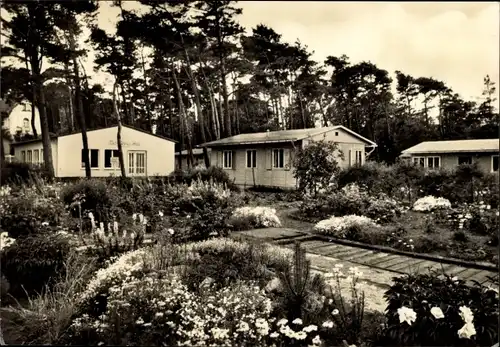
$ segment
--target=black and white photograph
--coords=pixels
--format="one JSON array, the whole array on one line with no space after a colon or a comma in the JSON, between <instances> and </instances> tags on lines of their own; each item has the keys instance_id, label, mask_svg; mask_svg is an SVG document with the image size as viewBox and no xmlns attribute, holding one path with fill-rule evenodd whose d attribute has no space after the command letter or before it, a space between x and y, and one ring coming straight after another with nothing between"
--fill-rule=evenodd
<instances>
[{"instance_id":1,"label":"black and white photograph","mask_svg":"<svg viewBox=\"0 0 500 347\"><path fill-rule=\"evenodd\" d=\"M500 2L461 2L153 0L0 0L0 345L119 346L354 347L499 347L500 125Z\"/></svg>"}]
</instances>

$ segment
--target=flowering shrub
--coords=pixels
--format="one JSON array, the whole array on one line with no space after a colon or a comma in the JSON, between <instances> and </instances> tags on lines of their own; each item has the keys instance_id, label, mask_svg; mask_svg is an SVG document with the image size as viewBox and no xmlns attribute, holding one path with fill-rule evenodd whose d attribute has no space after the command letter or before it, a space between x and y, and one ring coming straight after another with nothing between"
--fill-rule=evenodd
<instances>
[{"instance_id":1,"label":"flowering shrub","mask_svg":"<svg viewBox=\"0 0 500 347\"><path fill-rule=\"evenodd\" d=\"M237 204L236 198L231 192L222 185L214 183L197 180L189 186L180 186L176 193L177 198L172 201L172 210L171 208L173 226L184 231L184 235L178 234L185 240L202 240L211 236L224 235L229 231L230 227L228 222Z\"/></svg>"},{"instance_id":2,"label":"flowering shrub","mask_svg":"<svg viewBox=\"0 0 500 347\"><path fill-rule=\"evenodd\" d=\"M51 228L57 226L64 214L64 208L56 196L45 195L41 194L35 187L24 187L15 193L13 192L9 195L3 196L0 200L0 211L2 211L2 230L7 232L12 237L16 238L36 233L43 229Z\"/></svg>"},{"instance_id":3,"label":"flowering shrub","mask_svg":"<svg viewBox=\"0 0 500 347\"><path fill-rule=\"evenodd\" d=\"M276 209L268 207L240 207L235 210L231 218L231 224L237 229L241 230L253 228L258 228L277 227L282 226L278 216L276 214Z\"/></svg>"},{"instance_id":4,"label":"flowering shrub","mask_svg":"<svg viewBox=\"0 0 500 347\"><path fill-rule=\"evenodd\" d=\"M354 215L346 215L348 216L338 217L334 216L328 219L320 221L315 225L314 229L319 232L325 234L333 236L339 238L347 238L347 232L350 228L357 227L363 227L368 226L373 227L377 227L377 224L371 219L367 217Z\"/></svg>"},{"instance_id":5,"label":"flowering shrub","mask_svg":"<svg viewBox=\"0 0 500 347\"><path fill-rule=\"evenodd\" d=\"M15 239L9 237L7 232L1 232L0 235L0 251L7 249L10 246L15 242Z\"/></svg>"},{"instance_id":6,"label":"flowering shrub","mask_svg":"<svg viewBox=\"0 0 500 347\"><path fill-rule=\"evenodd\" d=\"M393 345L444 346L492 346L498 339L498 291L479 285L472 287L467 286L464 282L450 276L423 275L413 276L410 275L394 279L394 283L385 295L389 303L387 309L388 328L386 334L389 343Z\"/></svg>"},{"instance_id":7,"label":"flowering shrub","mask_svg":"<svg viewBox=\"0 0 500 347\"><path fill-rule=\"evenodd\" d=\"M24 289L30 294L41 291L51 281L55 280L60 276L64 275L64 269L63 264L70 250L70 246L68 240L61 235L53 233L42 233L24 237L22 240L19 239L1 252L1 264L2 272L11 284L12 292L19 295L24 294Z\"/></svg>"},{"instance_id":8,"label":"flowering shrub","mask_svg":"<svg viewBox=\"0 0 500 347\"><path fill-rule=\"evenodd\" d=\"M428 196L421 198L416 201L413 206L413 210L415 211L424 212L428 212L440 209L447 209L451 208L451 204L449 200L442 198L437 198L433 196Z\"/></svg>"},{"instance_id":9,"label":"flowering shrub","mask_svg":"<svg viewBox=\"0 0 500 347\"><path fill-rule=\"evenodd\" d=\"M61 192L61 198L64 203L71 211L74 217L79 217L84 214L90 212L94 213L100 221L104 219L101 214L106 212L111 205L110 197L108 192L110 187L103 182L95 179L91 180L84 179L77 183L66 185ZM79 204L74 203L79 201Z\"/></svg>"},{"instance_id":10,"label":"flowering shrub","mask_svg":"<svg viewBox=\"0 0 500 347\"><path fill-rule=\"evenodd\" d=\"M393 221L397 217L399 217L403 212L397 201L388 197L384 195L382 195L377 198L371 200L369 206L366 211L365 215L370 218L380 223L387 223Z\"/></svg>"}]
</instances>

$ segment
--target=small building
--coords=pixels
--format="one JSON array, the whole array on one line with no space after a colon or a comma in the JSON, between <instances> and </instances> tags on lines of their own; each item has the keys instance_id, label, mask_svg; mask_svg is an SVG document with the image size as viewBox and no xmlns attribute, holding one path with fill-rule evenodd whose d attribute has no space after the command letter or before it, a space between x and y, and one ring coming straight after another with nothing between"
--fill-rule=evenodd
<instances>
[{"instance_id":1,"label":"small building","mask_svg":"<svg viewBox=\"0 0 500 347\"><path fill-rule=\"evenodd\" d=\"M194 163L194 167L206 167L205 164L203 154L203 149L199 148L194 148L193 151ZM176 157L175 166L177 170L179 167L179 156L181 157L182 163L182 169L184 169L188 168L188 151L186 150L182 150L184 151L174 153ZM210 154L211 150L207 149L210 158Z\"/></svg>"},{"instance_id":2,"label":"small building","mask_svg":"<svg viewBox=\"0 0 500 347\"><path fill-rule=\"evenodd\" d=\"M127 177L142 176L166 176L174 171L175 149L175 141L123 124L121 134L124 163L126 168ZM119 165L117 141L117 125L106 128L87 131L90 164L93 177L121 176ZM85 177L85 169L83 157L83 149L81 133L75 133L66 135L51 137L52 155L54 168L56 177ZM35 164L43 164L43 147L41 138L21 142L13 143L15 160Z\"/></svg>"},{"instance_id":3,"label":"small building","mask_svg":"<svg viewBox=\"0 0 500 347\"><path fill-rule=\"evenodd\" d=\"M483 139L461 140L439 141L429 141L420 143L403 151L400 158L429 169L436 169L440 168L453 169L462 164L469 164L476 163L481 170L486 173L494 172L498 173L499 165L498 159L499 155L499 145L500 139Z\"/></svg>"},{"instance_id":4,"label":"small building","mask_svg":"<svg viewBox=\"0 0 500 347\"><path fill-rule=\"evenodd\" d=\"M211 148L211 165L223 168L227 172L234 183L245 187L256 186L261 186L287 188L295 188L298 180L294 177L293 158L295 150L306 146L312 141L326 140L337 143L344 157L343 159L338 158L340 167L346 167L358 164L362 165L367 157L378 145L344 126L331 126L333 127L313 128L242 134L206 143L199 146ZM366 154L366 148L371 148L370 152Z\"/></svg>"},{"instance_id":5,"label":"small building","mask_svg":"<svg viewBox=\"0 0 500 347\"><path fill-rule=\"evenodd\" d=\"M4 121L2 125L3 128L7 129L12 136L17 134L22 135L33 135L33 131L31 122L32 116L32 105L28 102L22 102L14 107L11 111L9 115ZM41 134L40 118L39 115L38 110L35 106L34 112L35 118L35 129L37 130L37 134Z\"/></svg>"}]
</instances>

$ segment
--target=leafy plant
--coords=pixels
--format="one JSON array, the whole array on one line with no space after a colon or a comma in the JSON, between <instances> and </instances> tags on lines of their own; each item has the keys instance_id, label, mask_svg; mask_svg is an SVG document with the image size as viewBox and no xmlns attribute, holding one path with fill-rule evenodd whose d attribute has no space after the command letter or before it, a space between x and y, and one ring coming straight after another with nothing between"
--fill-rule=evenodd
<instances>
[{"instance_id":1,"label":"leafy plant","mask_svg":"<svg viewBox=\"0 0 500 347\"><path fill-rule=\"evenodd\" d=\"M430 274L410 275L394 278L394 283L385 294L388 304L386 315L388 323L388 328L385 333L391 345L420 346L492 346L498 339L498 295L495 291L477 284L471 287L463 281L444 274L439 276L435 273ZM463 327L464 322L459 315L460 306L467 306L472 310L474 317L473 323L477 334L470 339L459 338L457 331ZM398 310L403 307L411 308L416 314L416 320L410 324L400 321ZM437 318L430 313L433 306L438 308L445 314L443 319Z\"/></svg>"},{"instance_id":2,"label":"leafy plant","mask_svg":"<svg viewBox=\"0 0 500 347\"><path fill-rule=\"evenodd\" d=\"M298 189L304 192L312 192L315 196L319 190L327 188L332 181L332 177L335 177L339 171L338 160L343 158L343 154L336 143L323 140L318 141L313 141L304 148L297 149L293 163L294 167L294 177L298 179L299 184Z\"/></svg>"},{"instance_id":3,"label":"leafy plant","mask_svg":"<svg viewBox=\"0 0 500 347\"><path fill-rule=\"evenodd\" d=\"M279 299L286 316L290 321L300 317L306 321L310 321L312 316L323 308L321 303L314 304L318 297L324 295L326 288L324 280L320 274L311 275L311 266L310 261L306 259L306 253L297 241L295 248L293 259L293 266L277 273L283 287L282 297Z\"/></svg>"},{"instance_id":4,"label":"leafy plant","mask_svg":"<svg viewBox=\"0 0 500 347\"><path fill-rule=\"evenodd\" d=\"M2 271L11 284L11 292L15 295L20 296L25 291L30 295L40 291L48 285L52 285L60 276L64 276L64 262L70 250L70 246L68 240L61 235L49 233L42 233L28 236L18 240L4 251L1 254L1 259Z\"/></svg>"}]
</instances>

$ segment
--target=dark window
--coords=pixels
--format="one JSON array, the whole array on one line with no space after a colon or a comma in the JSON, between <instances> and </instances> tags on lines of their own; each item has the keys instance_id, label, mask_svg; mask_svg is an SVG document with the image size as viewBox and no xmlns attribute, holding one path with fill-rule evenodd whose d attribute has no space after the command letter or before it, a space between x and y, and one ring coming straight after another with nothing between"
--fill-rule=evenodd
<instances>
[{"instance_id":1,"label":"dark window","mask_svg":"<svg viewBox=\"0 0 500 347\"><path fill-rule=\"evenodd\" d=\"M499 170L499 157L498 155L494 155L492 158L492 171L494 172L498 172Z\"/></svg>"},{"instance_id":2,"label":"dark window","mask_svg":"<svg viewBox=\"0 0 500 347\"><path fill-rule=\"evenodd\" d=\"M119 150L114 150L106 149L105 152L105 168L111 168L113 167L112 162L112 158L119 158L118 151Z\"/></svg>"},{"instance_id":3,"label":"dark window","mask_svg":"<svg viewBox=\"0 0 500 347\"><path fill-rule=\"evenodd\" d=\"M469 164L469 165L472 164L472 157L470 156L462 156L458 157L458 165Z\"/></svg>"},{"instance_id":4,"label":"dark window","mask_svg":"<svg viewBox=\"0 0 500 347\"><path fill-rule=\"evenodd\" d=\"M335 132L335 136L338 136L338 132Z\"/></svg>"},{"instance_id":5,"label":"dark window","mask_svg":"<svg viewBox=\"0 0 500 347\"><path fill-rule=\"evenodd\" d=\"M90 167L93 168L97 168L99 167L98 158L99 150L95 149L90 149L90 157L89 155L90 163ZM81 152L81 166L84 167L85 167L84 160L84 149L82 149Z\"/></svg>"},{"instance_id":6,"label":"dark window","mask_svg":"<svg viewBox=\"0 0 500 347\"><path fill-rule=\"evenodd\" d=\"M284 166L284 149L276 149L274 150L273 167L278 168L283 168Z\"/></svg>"},{"instance_id":7,"label":"dark window","mask_svg":"<svg viewBox=\"0 0 500 347\"><path fill-rule=\"evenodd\" d=\"M256 168L256 150L249 150L245 153L247 153L247 168Z\"/></svg>"}]
</instances>

